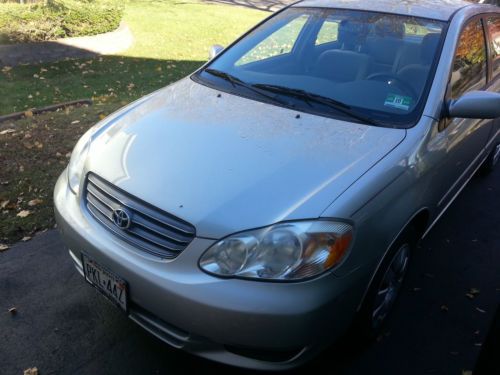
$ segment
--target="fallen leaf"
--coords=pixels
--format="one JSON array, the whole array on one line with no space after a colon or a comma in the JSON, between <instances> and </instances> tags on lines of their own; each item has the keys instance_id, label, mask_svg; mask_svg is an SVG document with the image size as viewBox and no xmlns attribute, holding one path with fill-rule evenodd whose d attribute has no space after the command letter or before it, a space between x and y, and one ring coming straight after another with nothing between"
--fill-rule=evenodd
<instances>
[{"instance_id":1,"label":"fallen leaf","mask_svg":"<svg viewBox=\"0 0 500 375\"><path fill-rule=\"evenodd\" d=\"M32 237L28 236L26 236L22 238L21 241L26 242L32 239Z\"/></svg>"},{"instance_id":2,"label":"fallen leaf","mask_svg":"<svg viewBox=\"0 0 500 375\"><path fill-rule=\"evenodd\" d=\"M4 200L6 201L2 201L0 204L0 208L4 209L10 202L10 200Z\"/></svg>"},{"instance_id":3,"label":"fallen leaf","mask_svg":"<svg viewBox=\"0 0 500 375\"><path fill-rule=\"evenodd\" d=\"M449 309L447 305L441 305L440 309L443 311L447 311L445 312L449 311Z\"/></svg>"},{"instance_id":4,"label":"fallen leaf","mask_svg":"<svg viewBox=\"0 0 500 375\"><path fill-rule=\"evenodd\" d=\"M35 367L31 368L29 368L25 370L24 371L24 375L38 375L38 369Z\"/></svg>"},{"instance_id":5,"label":"fallen leaf","mask_svg":"<svg viewBox=\"0 0 500 375\"><path fill-rule=\"evenodd\" d=\"M77 124L81 122L79 120L75 120L70 123L72 124Z\"/></svg>"},{"instance_id":6,"label":"fallen leaf","mask_svg":"<svg viewBox=\"0 0 500 375\"><path fill-rule=\"evenodd\" d=\"M480 308L476 307L476 310L481 313L486 313L486 311Z\"/></svg>"},{"instance_id":7,"label":"fallen leaf","mask_svg":"<svg viewBox=\"0 0 500 375\"><path fill-rule=\"evenodd\" d=\"M5 244L0 244L0 252L4 251L10 248L9 247L9 246Z\"/></svg>"},{"instance_id":8,"label":"fallen leaf","mask_svg":"<svg viewBox=\"0 0 500 375\"><path fill-rule=\"evenodd\" d=\"M32 213L28 210L24 210L20 211L17 215L19 217L24 218L30 215Z\"/></svg>"},{"instance_id":9,"label":"fallen leaf","mask_svg":"<svg viewBox=\"0 0 500 375\"><path fill-rule=\"evenodd\" d=\"M17 311L16 307L12 307L8 309L9 310L7 311L13 315L14 315L18 312Z\"/></svg>"},{"instance_id":10,"label":"fallen leaf","mask_svg":"<svg viewBox=\"0 0 500 375\"><path fill-rule=\"evenodd\" d=\"M475 288L470 288L469 293L473 295L478 295L480 292L480 290Z\"/></svg>"},{"instance_id":11,"label":"fallen leaf","mask_svg":"<svg viewBox=\"0 0 500 375\"><path fill-rule=\"evenodd\" d=\"M5 66L2 68L2 72L6 73L12 69L12 67L10 66Z\"/></svg>"},{"instance_id":12,"label":"fallen leaf","mask_svg":"<svg viewBox=\"0 0 500 375\"><path fill-rule=\"evenodd\" d=\"M99 119L102 120L106 117L106 115L101 113L100 115L99 113Z\"/></svg>"},{"instance_id":13,"label":"fallen leaf","mask_svg":"<svg viewBox=\"0 0 500 375\"><path fill-rule=\"evenodd\" d=\"M464 295L470 299L474 299L475 297L476 296L470 293L467 293Z\"/></svg>"},{"instance_id":14,"label":"fallen leaf","mask_svg":"<svg viewBox=\"0 0 500 375\"><path fill-rule=\"evenodd\" d=\"M28 110L24 112L25 117L33 117L33 112L30 110Z\"/></svg>"},{"instance_id":15,"label":"fallen leaf","mask_svg":"<svg viewBox=\"0 0 500 375\"><path fill-rule=\"evenodd\" d=\"M474 345L478 347L481 347L482 345L482 343L475 343Z\"/></svg>"},{"instance_id":16,"label":"fallen leaf","mask_svg":"<svg viewBox=\"0 0 500 375\"><path fill-rule=\"evenodd\" d=\"M0 131L0 135L3 135L15 132L15 129L6 129L2 131Z\"/></svg>"}]
</instances>

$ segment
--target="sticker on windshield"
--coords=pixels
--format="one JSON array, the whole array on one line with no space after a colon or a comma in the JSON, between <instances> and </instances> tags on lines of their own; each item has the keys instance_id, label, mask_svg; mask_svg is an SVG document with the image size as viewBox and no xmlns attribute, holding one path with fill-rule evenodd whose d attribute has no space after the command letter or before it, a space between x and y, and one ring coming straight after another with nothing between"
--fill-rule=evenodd
<instances>
[{"instance_id":1,"label":"sticker on windshield","mask_svg":"<svg viewBox=\"0 0 500 375\"><path fill-rule=\"evenodd\" d=\"M394 94L388 94L388 95L384 103L385 106L388 106L407 111L409 110L412 99L411 97L398 95Z\"/></svg>"}]
</instances>

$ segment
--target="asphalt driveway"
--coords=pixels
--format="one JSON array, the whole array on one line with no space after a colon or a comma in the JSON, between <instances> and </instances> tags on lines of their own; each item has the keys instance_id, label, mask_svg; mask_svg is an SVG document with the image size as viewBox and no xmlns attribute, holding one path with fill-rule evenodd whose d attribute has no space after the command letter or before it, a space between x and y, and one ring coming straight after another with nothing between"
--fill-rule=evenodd
<instances>
[{"instance_id":1,"label":"asphalt driveway","mask_svg":"<svg viewBox=\"0 0 500 375\"><path fill-rule=\"evenodd\" d=\"M342 374L462 374L463 370L473 369L500 299L500 167L496 173L486 177L478 176L472 179L469 185L423 242L414 257L406 285L385 333L375 342L367 346L345 347L342 342L296 373ZM216 371L220 374L235 374L241 371L199 359L167 346L138 327L85 283L73 267L56 231L49 231L26 243L21 243L0 254L0 374L22 374L23 369L36 366L42 375L55 374L179 374ZM13 307L18 310L14 316L6 310ZM466 296L472 287L479 292Z\"/></svg>"}]
</instances>

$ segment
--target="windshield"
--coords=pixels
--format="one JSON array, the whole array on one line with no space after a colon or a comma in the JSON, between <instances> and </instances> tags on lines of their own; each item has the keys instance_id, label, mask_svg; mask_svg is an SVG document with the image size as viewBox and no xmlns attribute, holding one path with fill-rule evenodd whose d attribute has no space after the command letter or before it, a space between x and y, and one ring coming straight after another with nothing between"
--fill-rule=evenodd
<instances>
[{"instance_id":1,"label":"windshield","mask_svg":"<svg viewBox=\"0 0 500 375\"><path fill-rule=\"evenodd\" d=\"M293 7L279 13L252 31L199 72L193 77L213 87L251 98L316 114L385 126L409 127L419 119L425 100L426 88L432 74L445 23L433 20L390 14L348 10Z\"/></svg>"}]
</instances>

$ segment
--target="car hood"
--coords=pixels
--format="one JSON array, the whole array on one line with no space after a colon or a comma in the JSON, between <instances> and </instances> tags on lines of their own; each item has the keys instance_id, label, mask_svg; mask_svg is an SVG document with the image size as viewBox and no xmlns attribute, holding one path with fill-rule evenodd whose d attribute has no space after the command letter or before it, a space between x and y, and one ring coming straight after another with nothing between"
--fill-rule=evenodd
<instances>
[{"instance_id":1,"label":"car hood","mask_svg":"<svg viewBox=\"0 0 500 375\"><path fill-rule=\"evenodd\" d=\"M194 225L200 237L219 238L234 232L259 227L285 220L315 218L359 177L404 139L406 130L375 127L307 114L217 91L186 78L127 107L109 118L94 136L86 168L131 194Z\"/></svg>"}]
</instances>

